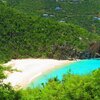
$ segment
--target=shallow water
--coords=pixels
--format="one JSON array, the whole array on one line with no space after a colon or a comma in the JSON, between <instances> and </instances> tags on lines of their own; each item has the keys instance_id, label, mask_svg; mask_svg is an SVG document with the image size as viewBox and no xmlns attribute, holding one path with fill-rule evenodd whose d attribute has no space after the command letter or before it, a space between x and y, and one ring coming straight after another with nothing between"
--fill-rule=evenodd
<instances>
[{"instance_id":1,"label":"shallow water","mask_svg":"<svg viewBox=\"0 0 100 100\"><path fill-rule=\"evenodd\" d=\"M48 80L48 79L56 77L60 80L62 80L63 75L69 72L70 70L70 73L75 74L81 75L85 75L88 74L97 69L100 68L100 59L93 59L89 60L83 60L73 63L69 65L66 65L62 67L55 69L47 73L46 73L43 75L39 77L30 84L29 85L28 87L33 88L38 86L42 86L41 85L43 82L45 84Z\"/></svg>"}]
</instances>

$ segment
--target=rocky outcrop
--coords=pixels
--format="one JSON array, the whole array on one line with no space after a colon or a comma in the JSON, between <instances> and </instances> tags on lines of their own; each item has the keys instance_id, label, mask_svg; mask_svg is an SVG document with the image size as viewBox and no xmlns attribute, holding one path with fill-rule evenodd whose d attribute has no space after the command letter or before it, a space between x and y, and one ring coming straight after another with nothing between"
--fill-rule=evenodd
<instances>
[{"instance_id":1,"label":"rocky outcrop","mask_svg":"<svg viewBox=\"0 0 100 100\"><path fill-rule=\"evenodd\" d=\"M90 56L94 58L95 57L100 57L100 42L94 42L90 44L89 49Z\"/></svg>"}]
</instances>

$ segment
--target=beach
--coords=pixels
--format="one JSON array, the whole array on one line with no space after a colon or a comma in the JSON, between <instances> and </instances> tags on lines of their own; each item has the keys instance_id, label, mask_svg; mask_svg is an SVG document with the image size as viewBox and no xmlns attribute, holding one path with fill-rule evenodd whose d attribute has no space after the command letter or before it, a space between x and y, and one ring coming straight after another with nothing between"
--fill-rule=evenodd
<instances>
[{"instance_id":1,"label":"beach","mask_svg":"<svg viewBox=\"0 0 100 100\"><path fill-rule=\"evenodd\" d=\"M51 70L55 68L61 67L61 66L69 64L75 62L75 60L63 60L47 59L15 59L17 60L12 59L12 60L5 64L3 65L7 67L10 66L11 66L12 69L16 69L18 70L10 73L9 71L8 77L5 79L4 78L4 83L8 83L10 82L13 87L18 88L23 88L25 87L30 83L36 78L46 72Z\"/></svg>"}]
</instances>

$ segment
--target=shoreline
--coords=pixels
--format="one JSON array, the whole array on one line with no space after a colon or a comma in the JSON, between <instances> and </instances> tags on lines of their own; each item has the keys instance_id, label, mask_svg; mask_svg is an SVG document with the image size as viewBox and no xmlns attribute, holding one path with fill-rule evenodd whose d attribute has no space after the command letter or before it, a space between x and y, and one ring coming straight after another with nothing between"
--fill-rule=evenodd
<instances>
[{"instance_id":1,"label":"shoreline","mask_svg":"<svg viewBox=\"0 0 100 100\"><path fill-rule=\"evenodd\" d=\"M7 79L4 79L4 83L8 83L10 82L13 87L17 89L19 88L23 88L27 87L28 83L29 84L37 78L45 73L49 71L52 71L54 69L59 68L65 65L70 64L77 61L78 60L63 60L47 59L36 59L32 58L34 59L30 58L32 59L22 59L12 60L5 64L3 65L7 67L7 66L11 66L12 69L16 69L20 71L17 72L9 73Z\"/></svg>"},{"instance_id":2,"label":"shoreline","mask_svg":"<svg viewBox=\"0 0 100 100\"><path fill-rule=\"evenodd\" d=\"M71 62L66 64L66 63L56 66L54 66L54 68L48 70L41 73L41 72L34 76L29 83L25 86L22 88L27 88L30 83L35 81L35 80L41 76L46 74L54 70L64 67L66 65L70 65L72 63L76 62L76 60L74 61L75 60L70 61L72 60L67 60L65 61L69 61ZM36 76L38 77L35 77Z\"/></svg>"}]
</instances>

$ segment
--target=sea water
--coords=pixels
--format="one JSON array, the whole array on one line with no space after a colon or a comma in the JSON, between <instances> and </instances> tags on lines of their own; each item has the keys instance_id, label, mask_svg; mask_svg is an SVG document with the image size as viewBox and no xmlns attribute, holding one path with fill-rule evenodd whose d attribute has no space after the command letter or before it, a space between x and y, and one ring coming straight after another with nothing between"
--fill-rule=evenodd
<instances>
[{"instance_id":1,"label":"sea water","mask_svg":"<svg viewBox=\"0 0 100 100\"><path fill-rule=\"evenodd\" d=\"M69 72L73 74L81 75L85 75L90 73L95 70L100 68L100 59L92 59L88 60L83 60L72 63L73 64L63 66L59 68L57 68L49 72L48 72L37 78L30 84L29 85L28 87L32 88L41 86L41 84L43 84L47 83L49 79L56 77L60 80L62 80L64 74L68 73Z\"/></svg>"}]
</instances>

